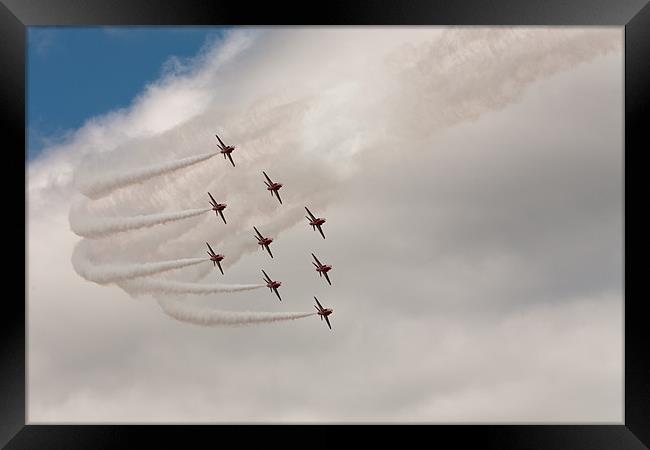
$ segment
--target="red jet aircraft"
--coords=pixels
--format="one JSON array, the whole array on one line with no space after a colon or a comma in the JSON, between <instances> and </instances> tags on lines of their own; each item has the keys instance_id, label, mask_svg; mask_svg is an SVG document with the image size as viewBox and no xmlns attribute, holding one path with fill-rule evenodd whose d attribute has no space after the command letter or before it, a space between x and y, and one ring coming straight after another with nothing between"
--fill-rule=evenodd
<instances>
[{"instance_id":1,"label":"red jet aircraft","mask_svg":"<svg viewBox=\"0 0 650 450\"><path fill-rule=\"evenodd\" d=\"M264 171L263 172L263 173L266 179L265 183L267 187L267 190L270 191L272 197L275 194L279 201L281 205L282 203L281 199L279 195L279 189L284 185L281 183L277 183L272 181Z\"/></svg>"},{"instance_id":2,"label":"red jet aircraft","mask_svg":"<svg viewBox=\"0 0 650 450\"><path fill-rule=\"evenodd\" d=\"M220 271L221 271L222 275L224 274L220 262L226 257L223 255L219 254L215 254L215 253L209 244L206 241L206 245L207 245L209 249L208 254L210 256L210 260L213 262L213 266L218 266Z\"/></svg>"},{"instance_id":3,"label":"red jet aircraft","mask_svg":"<svg viewBox=\"0 0 650 450\"><path fill-rule=\"evenodd\" d=\"M332 269L332 265L323 264L318 260L316 256L312 253L312 255L314 258L316 262L312 262L316 267L316 271L318 272L320 276L324 275L328 283L331 285L331 282L328 276L327 272Z\"/></svg>"},{"instance_id":4,"label":"red jet aircraft","mask_svg":"<svg viewBox=\"0 0 650 450\"><path fill-rule=\"evenodd\" d=\"M228 158L234 167L236 165L235 164L232 158L231 153L235 150L234 146L226 146L216 133L215 135L219 142L220 153L224 155L224 159Z\"/></svg>"},{"instance_id":5,"label":"red jet aircraft","mask_svg":"<svg viewBox=\"0 0 650 450\"><path fill-rule=\"evenodd\" d=\"M282 282L278 281L271 280L264 270L262 270L262 271L264 275L264 279L263 280L267 283L266 285L270 290L276 294L281 302L281 298L279 294L277 289L281 286Z\"/></svg>"},{"instance_id":6,"label":"red jet aircraft","mask_svg":"<svg viewBox=\"0 0 650 450\"><path fill-rule=\"evenodd\" d=\"M257 235L255 237L257 240L259 245L264 249L265 248L268 252L272 259L274 257L273 256L270 250L269 246L272 241L273 243L273 238L265 237L263 237L259 231L255 226L254 229Z\"/></svg>"},{"instance_id":7,"label":"red jet aircraft","mask_svg":"<svg viewBox=\"0 0 650 450\"><path fill-rule=\"evenodd\" d=\"M331 330L331 325L329 321L328 317L333 311L333 309L329 308L323 308L316 297L314 295L314 299L315 299L318 306L314 305L318 312L317 314L320 316L321 320L324 318L327 323L328 326Z\"/></svg>"},{"instance_id":8,"label":"red jet aircraft","mask_svg":"<svg viewBox=\"0 0 650 450\"><path fill-rule=\"evenodd\" d=\"M325 239L321 226L326 222L326 218L316 218L310 211L306 206L305 208L306 210L309 215L309 217L305 216L309 221L309 223L315 231L316 227L324 239Z\"/></svg>"},{"instance_id":9,"label":"red jet aircraft","mask_svg":"<svg viewBox=\"0 0 650 450\"><path fill-rule=\"evenodd\" d=\"M210 203L212 207L212 210L216 212L214 213L219 216L223 219L224 223L226 223L226 221L222 212L226 207L228 205L224 204L221 204L216 202L212 195L208 192L209 195L211 200Z\"/></svg>"}]
</instances>

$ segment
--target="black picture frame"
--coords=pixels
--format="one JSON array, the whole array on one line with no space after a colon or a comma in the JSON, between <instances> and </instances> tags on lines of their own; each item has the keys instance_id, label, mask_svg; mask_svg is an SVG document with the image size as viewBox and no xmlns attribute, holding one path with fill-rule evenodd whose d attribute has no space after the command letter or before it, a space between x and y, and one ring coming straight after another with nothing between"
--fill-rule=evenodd
<instances>
[{"instance_id":1,"label":"black picture frame","mask_svg":"<svg viewBox=\"0 0 650 450\"><path fill-rule=\"evenodd\" d=\"M24 247L20 249L18 211L26 212L15 192L26 162L19 162L18 147L26 148L25 124L26 26L103 25L373 25L605 25L625 27L625 135L624 202L625 220L633 208L625 208L629 199L643 201L641 154L650 148L644 113L649 110L650 78L650 6L647 0L473 0L436 2L429 0L332 0L321 3L234 2L189 0L185 1L139 0L2 0L0 7L0 51L2 64L0 72L4 153L2 159L8 171L2 179L3 202L8 211L4 218L5 249L15 244L15 255L7 262L5 276L18 284L20 268L25 269L26 233ZM639 266L633 266L625 246L624 318L625 369L624 422L619 425L453 425L371 427L359 427L367 441L381 443L391 434L400 434L404 443L415 442L412 428L418 428L418 438L429 444L452 440L455 447L517 449L640 449L650 447L650 354L645 323L648 310L645 295L632 295L633 290L641 292ZM218 434L221 443L230 438L240 439L250 426L208 426L104 425L25 425L26 341L25 305L27 281L23 270L25 282L17 292L5 295L2 313L0 367L0 444L8 449L29 448L47 449L134 448L134 439L145 438L148 447L157 444L193 446L202 438L212 439ZM323 439L329 444L338 446L342 438L330 429L316 429L317 425L266 427L259 434L271 443L288 431L292 441L310 445ZM647 223L642 214L640 218L624 221L624 243L637 236ZM629 277L634 267L636 279Z\"/></svg>"}]
</instances>

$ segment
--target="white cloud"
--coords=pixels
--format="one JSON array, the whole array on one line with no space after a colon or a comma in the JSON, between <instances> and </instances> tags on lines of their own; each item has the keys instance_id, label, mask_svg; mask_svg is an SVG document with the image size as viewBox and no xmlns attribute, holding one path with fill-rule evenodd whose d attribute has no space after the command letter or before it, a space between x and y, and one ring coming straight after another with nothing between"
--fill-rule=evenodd
<instances>
[{"instance_id":1,"label":"white cloud","mask_svg":"<svg viewBox=\"0 0 650 450\"><path fill-rule=\"evenodd\" d=\"M29 176L29 417L31 421L429 421L620 421L622 414L622 204L622 31L613 29L415 29L242 29L152 83L128 108L90 120L70 138L30 164ZM265 290L184 298L191 306L235 311L309 311L312 294L334 307L333 334L314 319L243 329L200 328L172 320L148 297L135 301L121 289L88 283L75 273L69 260L79 239L69 231L68 212L73 203L79 213L113 217L165 213L207 206L207 190L228 203L228 226L208 215L82 243L82 249L95 263L136 263L200 256L207 239L227 256L222 277L208 264L172 272L167 279L242 284L259 282L260 267L282 281L283 304ZM220 158L123 188L92 202L82 200L71 184L74 172L87 170L89 175L147 166L212 151L215 132L236 145L236 169ZM275 237L273 262L257 249L251 234L253 224ZM325 241L304 224L303 205L328 218ZM311 250L333 265L331 288L318 279L309 262ZM282 207L263 189L261 170L284 183Z\"/></svg>"}]
</instances>

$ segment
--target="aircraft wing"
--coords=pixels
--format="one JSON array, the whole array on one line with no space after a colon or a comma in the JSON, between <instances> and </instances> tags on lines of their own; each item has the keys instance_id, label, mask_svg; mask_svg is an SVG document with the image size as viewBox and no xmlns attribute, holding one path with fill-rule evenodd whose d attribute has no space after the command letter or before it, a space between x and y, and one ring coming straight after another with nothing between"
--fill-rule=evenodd
<instances>
[{"instance_id":1,"label":"aircraft wing","mask_svg":"<svg viewBox=\"0 0 650 450\"><path fill-rule=\"evenodd\" d=\"M254 225L254 229L257 234L261 240L263 237L257 228Z\"/></svg>"},{"instance_id":2,"label":"aircraft wing","mask_svg":"<svg viewBox=\"0 0 650 450\"><path fill-rule=\"evenodd\" d=\"M312 255L316 261L319 265L323 265L322 264L314 254L312 252Z\"/></svg>"},{"instance_id":3,"label":"aircraft wing","mask_svg":"<svg viewBox=\"0 0 650 450\"><path fill-rule=\"evenodd\" d=\"M209 244L209 243L206 242L206 244L210 250L211 253L214 254L215 254L213 250Z\"/></svg>"},{"instance_id":4,"label":"aircraft wing","mask_svg":"<svg viewBox=\"0 0 650 450\"><path fill-rule=\"evenodd\" d=\"M330 284L331 286L331 282L328 276L327 272L323 272L323 274L325 277L329 285Z\"/></svg>"},{"instance_id":5,"label":"aircraft wing","mask_svg":"<svg viewBox=\"0 0 650 450\"><path fill-rule=\"evenodd\" d=\"M306 206L305 208L308 214L311 218L311 220L315 220L316 219L315 217Z\"/></svg>"},{"instance_id":6,"label":"aircraft wing","mask_svg":"<svg viewBox=\"0 0 650 450\"><path fill-rule=\"evenodd\" d=\"M314 295L314 298L316 302L320 308L321 309L323 309L322 305L320 303L316 297Z\"/></svg>"},{"instance_id":7,"label":"aircraft wing","mask_svg":"<svg viewBox=\"0 0 650 450\"><path fill-rule=\"evenodd\" d=\"M273 183L272 181L264 171L263 170L263 174L268 182L272 184Z\"/></svg>"},{"instance_id":8,"label":"aircraft wing","mask_svg":"<svg viewBox=\"0 0 650 450\"><path fill-rule=\"evenodd\" d=\"M328 316L323 316L325 317L325 321L326 321L329 328L332 329L331 325L329 321Z\"/></svg>"},{"instance_id":9,"label":"aircraft wing","mask_svg":"<svg viewBox=\"0 0 650 450\"><path fill-rule=\"evenodd\" d=\"M279 194L279 191L274 191L276 196L277 196L277 197L279 201L281 205L282 203L282 201Z\"/></svg>"},{"instance_id":10,"label":"aircraft wing","mask_svg":"<svg viewBox=\"0 0 650 450\"><path fill-rule=\"evenodd\" d=\"M268 276L264 270L262 270L263 273L267 282L271 281L270 280L270 277Z\"/></svg>"},{"instance_id":11,"label":"aircraft wing","mask_svg":"<svg viewBox=\"0 0 650 450\"><path fill-rule=\"evenodd\" d=\"M215 135L222 147L225 147L225 145L221 140L218 135L215 134Z\"/></svg>"},{"instance_id":12,"label":"aircraft wing","mask_svg":"<svg viewBox=\"0 0 650 450\"><path fill-rule=\"evenodd\" d=\"M217 202L216 201L213 197L209 191L208 194L210 197L213 203L213 206L216 206Z\"/></svg>"},{"instance_id":13,"label":"aircraft wing","mask_svg":"<svg viewBox=\"0 0 650 450\"><path fill-rule=\"evenodd\" d=\"M320 233L324 239L325 239L325 238L324 234L320 225L317 225L317 227Z\"/></svg>"},{"instance_id":14,"label":"aircraft wing","mask_svg":"<svg viewBox=\"0 0 650 450\"><path fill-rule=\"evenodd\" d=\"M278 288L275 288L273 289L275 293L281 302L281 298L277 289Z\"/></svg>"},{"instance_id":15,"label":"aircraft wing","mask_svg":"<svg viewBox=\"0 0 650 450\"><path fill-rule=\"evenodd\" d=\"M265 246L268 252L271 257L272 259L273 257L273 256L270 250L270 248L267 244L267 246Z\"/></svg>"},{"instance_id":16,"label":"aircraft wing","mask_svg":"<svg viewBox=\"0 0 650 450\"><path fill-rule=\"evenodd\" d=\"M235 164L230 153L227 153L227 156L233 166L234 168L235 166Z\"/></svg>"},{"instance_id":17,"label":"aircraft wing","mask_svg":"<svg viewBox=\"0 0 650 450\"><path fill-rule=\"evenodd\" d=\"M219 216L220 215L226 225L226 221L222 211L218 211Z\"/></svg>"},{"instance_id":18,"label":"aircraft wing","mask_svg":"<svg viewBox=\"0 0 650 450\"><path fill-rule=\"evenodd\" d=\"M224 273L222 269L222 267L219 261L216 262L218 267L219 267L219 269L223 276Z\"/></svg>"}]
</instances>

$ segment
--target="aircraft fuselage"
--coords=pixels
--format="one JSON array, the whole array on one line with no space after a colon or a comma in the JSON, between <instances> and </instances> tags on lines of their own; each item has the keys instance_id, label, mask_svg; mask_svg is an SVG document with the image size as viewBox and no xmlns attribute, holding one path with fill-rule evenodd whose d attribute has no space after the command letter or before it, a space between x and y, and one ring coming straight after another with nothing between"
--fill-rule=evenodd
<instances>
[{"instance_id":1,"label":"aircraft fuselage","mask_svg":"<svg viewBox=\"0 0 650 450\"><path fill-rule=\"evenodd\" d=\"M222 261L225 257L224 255L216 254L218 255L210 256L210 260L214 262L218 262Z\"/></svg>"},{"instance_id":2,"label":"aircraft fuselage","mask_svg":"<svg viewBox=\"0 0 650 450\"><path fill-rule=\"evenodd\" d=\"M272 238L263 238L258 240L259 245L263 246L267 246L274 241L273 240Z\"/></svg>"},{"instance_id":3,"label":"aircraft fuselage","mask_svg":"<svg viewBox=\"0 0 650 450\"><path fill-rule=\"evenodd\" d=\"M318 314L322 316L328 316L333 313L333 309L329 308L325 308L325 309L319 311Z\"/></svg>"},{"instance_id":4,"label":"aircraft fuselage","mask_svg":"<svg viewBox=\"0 0 650 450\"><path fill-rule=\"evenodd\" d=\"M329 265L323 265L318 267L317 266L316 271L319 272L326 273L333 268Z\"/></svg>"}]
</instances>

